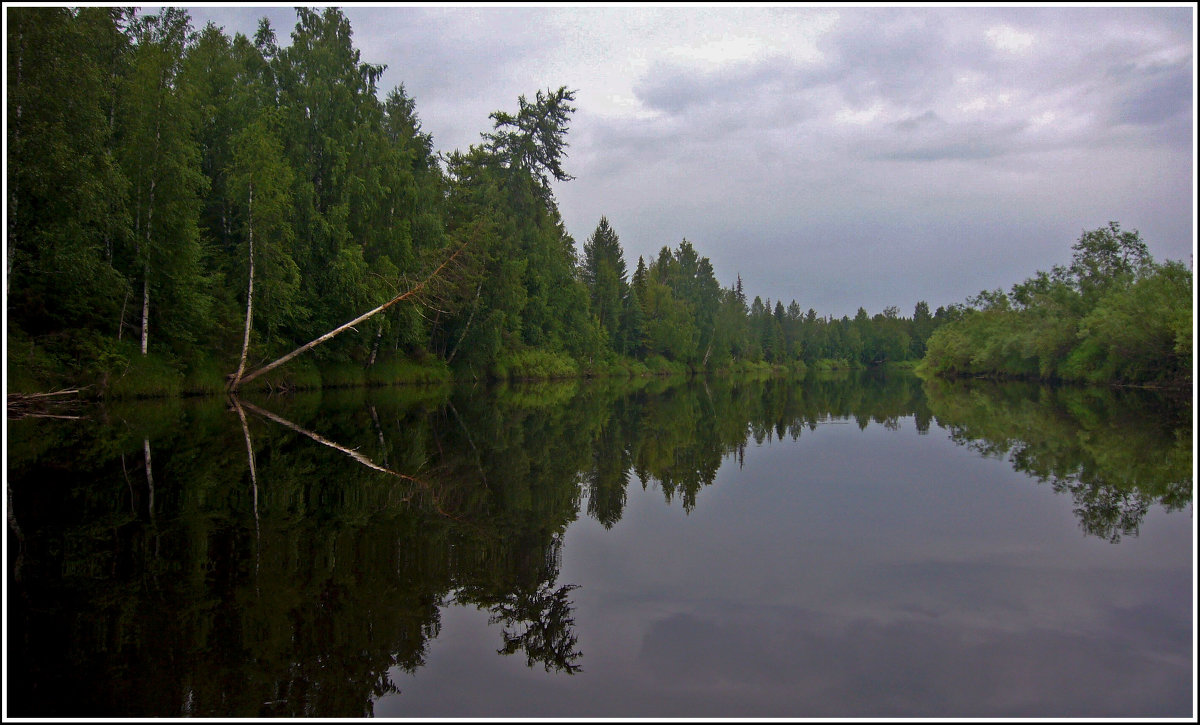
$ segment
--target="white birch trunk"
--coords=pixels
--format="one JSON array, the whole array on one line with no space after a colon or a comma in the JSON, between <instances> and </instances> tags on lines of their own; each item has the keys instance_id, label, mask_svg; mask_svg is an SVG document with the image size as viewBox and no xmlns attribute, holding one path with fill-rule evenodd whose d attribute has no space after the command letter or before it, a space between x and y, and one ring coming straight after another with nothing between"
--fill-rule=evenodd
<instances>
[{"instance_id":1,"label":"white birch trunk","mask_svg":"<svg viewBox=\"0 0 1200 725\"><path fill-rule=\"evenodd\" d=\"M149 264L147 260L144 267L143 301L141 335L141 353L144 357L148 351L148 326L149 304Z\"/></svg>"},{"instance_id":2,"label":"white birch trunk","mask_svg":"<svg viewBox=\"0 0 1200 725\"><path fill-rule=\"evenodd\" d=\"M150 255L153 248L152 241L152 227L156 181L156 176L152 173L150 179L146 234L146 247L144 269L143 309L141 339L141 352L143 356L147 355L148 351L149 284L150 261ZM160 121L156 119L154 158L156 162L161 140L161 130ZM160 114L162 102L161 94L164 81L160 80L159 89L158 110Z\"/></svg>"},{"instance_id":3,"label":"white birch trunk","mask_svg":"<svg viewBox=\"0 0 1200 725\"><path fill-rule=\"evenodd\" d=\"M253 233L253 187L252 177L249 184L248 203L248 233L249 255L249 274L243 346L239 366L233 380L230 384L230 389L236 389L240 383L244 372L248 353L252 323L252 316L254 285L254 256Z\"/></svg>"},{"instance_id":4,"label":"white birch trunk","mask_svg":"<svg viewBox=\"0 0 1200 725\"><path fill-rule=\"evenodd\" d=\"M148 351L148 325L150 292L149 285L150 263L149 259L152 248L152 227L155 181L152 177L150 182L149 201L147 216L145 261L144 259L142 326L141 331L141 352L144 357Z\"/></svg>"}]
</instances>

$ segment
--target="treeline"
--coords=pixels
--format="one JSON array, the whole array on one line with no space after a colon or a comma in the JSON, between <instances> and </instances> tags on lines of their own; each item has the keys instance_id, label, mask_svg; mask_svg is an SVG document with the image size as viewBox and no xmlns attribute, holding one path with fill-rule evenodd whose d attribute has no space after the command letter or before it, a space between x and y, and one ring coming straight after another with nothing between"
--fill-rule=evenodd
<instances>
[{"instance_id":1,"label":"treeline","mask_svg":"<svg viewBox=\"0 0 1200 725\"><path fill-rule=\"evenodd\" d=\"M741 362L844 368L921 359L931 331L950 319L953 312L941 307L932 315L926 302L917 303L912 318L902 318L894 305L871 317L862 307L853 318L820 316L810 307L805 313L794 299L787 305L757 296L749 303L739 276L733 286L724 289L715 278L710 260L699 255L686 238L674 249L664 246L648 266L641 256L629 282L617 235L603 217L583 249L582 275L596 317L611 351L643 360L663 360L693 369L709 369Z\"/></svg>"},{"instance_id":2,"label":"treeline","mask_svg":"<svg viewBox=\"0 0 1200 725\"><path fill-rule=\"evenodd\" d=\"M984 291L954 311L960 319L937 330L929 339L923 366L928 371L945 376L965 375L1106 383L1190 386L1192 378L1192 273L1181 261L1155 262L1137 231L1122 230L1116 221L1106 227L1084 232L1074 246L1071 265L1057 266L1013 286L1010 292Z\"/></svg>"},{"instance_id":3,"label":"treeline","mask_svg":"<svg viewBox=\"0 0 1200 725\"><path fill-rule=\"evenodd\" d=\"M210 25L194 32L186 10L166 7L156 15L115 7L15 8L8 14L8 359L10 388L20 391L87 383L114 395L221 389L227 374L266 363L394 297L459 248L468 250L433 300L395 306L288 364L269 384L359 383L409 377L523 377L700 370L741 365L845 366L921 358L927 337L945 316L920 303L910 319L891 309L871 317L828 319L778 301L747 300L740 283L722 288L710 265L686 240L628 274L616 234L603 218L579 255L555 204L550 184L571 179L563 166L574 92L561 88L519 98L516 113L493 112L493 127L466 151L438 154L402 84L380 97L381 66L364 62L353 44L350 23L338 9L298 8L290 45L282 47L266 18L251 39Z\"/></svg>"}]
</instances>

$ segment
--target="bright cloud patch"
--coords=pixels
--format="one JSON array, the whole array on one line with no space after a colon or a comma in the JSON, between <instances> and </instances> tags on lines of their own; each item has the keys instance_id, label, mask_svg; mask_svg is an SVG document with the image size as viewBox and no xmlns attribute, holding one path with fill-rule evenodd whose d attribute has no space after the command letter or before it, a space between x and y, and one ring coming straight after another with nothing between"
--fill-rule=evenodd
<instances>
[{"instance_id":1,"label":"bright cloud patch","mask_svg":"<svg viewBox=\"0 0 1200 725\"><path fill-rule=\"evenodd\" d=\"M1033 35L1019 31L1006 24L988 29L986 33L988 38L996 48L1011 52L1021 52L1031 48L1033 41Z\"/></svg>"},{"instance_id":2,"label":"bright cloud patch","mask_svg":"<svg viewBox=\"0 0 1200 725\"><path fill-rule=\"evenodd\" d=\"M678 46L667 50L666 55L675 59L689 62L700 67L715 68L734 62L751 60L765 53L767 47L755 38L743 37L729 37L693 46Z\"/></svg>"},{"instance_id":3,"label":"bright cloud patch","mask_svg":"<svg viewBox=\"0 0 1200 725\"><path fill-rule=\"evenodd\" d=\"M846 108L840 110L835 114L834 119L837 123L842 123L858 125L865 125L879 118L883 110L883 104L877 102L868 108L858 110Z\"/></svg>"}]
</instances>

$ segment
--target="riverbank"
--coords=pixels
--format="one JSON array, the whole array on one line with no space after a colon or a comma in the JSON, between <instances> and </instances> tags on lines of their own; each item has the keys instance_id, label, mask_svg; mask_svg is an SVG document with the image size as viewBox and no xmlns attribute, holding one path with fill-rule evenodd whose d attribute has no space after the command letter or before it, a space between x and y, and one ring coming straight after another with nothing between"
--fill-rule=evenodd
<instances>
[{"instance_id":1,"label":"riverbank","mask_svg":"<svg viewBox=\"0 0 1200 725\"><path fill-rule=\"evenodd\" d=\"M1004 373L995 371L969 373L953 371L935 370L922 360L906 367L924 381L935 380L947 381L974 380L994 382L1018 382L1060 386L1091 387L1096 386L1117 389L1147 390L1176 395L1191 395L1193 388L1192 380L1137 382L1121 380L1096 380L1063 378L1054 376L1046 377L1037 375Z\"/></svg>"},{"instance_id":2,"label":"riverbank","mask_svg":"<svg viewBox=\"0 0 1200 725\"><path fill-rule=\"evenodd\" d=\"M808 371L802 360L785 365L737 360L719 368L699 369L655 355L643 361L625 357L581 362L565 355L530 349L503 357L487 370L453 369L438 357L385 356L368 365L354 361L333 361L298 358L242 387L246 391L274 392L401 385L433 385L475 381L514 382L603 378L626 379L707 375L753 379L803 375ZM44 361L39 365L28 364L33 358L10 354L7 361L9 402L25 403L49 392L71 391L70 399L113 400L213 396L226 394L228 372L211 360L198 360L185 367L153 354L142 356L131 347L128 355L111 359L109 369L71 373ZM825 364L815 368L819 371L838 371L849 367Z\"/></svg>"}]
</instances>

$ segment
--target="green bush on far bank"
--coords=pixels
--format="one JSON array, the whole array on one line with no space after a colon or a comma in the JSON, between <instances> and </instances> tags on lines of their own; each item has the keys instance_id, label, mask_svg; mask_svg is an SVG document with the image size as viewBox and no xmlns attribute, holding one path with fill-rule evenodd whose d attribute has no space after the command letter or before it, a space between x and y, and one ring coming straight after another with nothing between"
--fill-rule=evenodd
<instances>
[{"instance_id":1,"label":"green bush on far bank","mask_svg":"<svg viewBox=\"0 0 1200 725\"><path fill-rule=\"evenodd\" d=\"M539 380L574 377L580 374L578 364L571 358L563 354L534 349L527 349L499 357L492 366L492 373L495 378L502 380Z\"/></svg>"},{"instance_id":2,"label":"green bush on far bank","mask_svg":"<svg viewBox=\"0 0 1200 725\"><path fill-rule=\"evenodd\" d=\"M429 357L423 360L400 356L393 356L379 359L364 372L367 385L429 384L446 383L452 381L452 374L448 365L441 359Z\"/></svg>"},{"instance_id":3,"label":"green bush on far bank","mask_svg":"<svg viewBox=\"0 0 1200 725\"><path fill-rule=\"evenodd\" d=\"M302 356L253 380L248 386L255 389L268 390L283 390L317 389L323 386L322 374L316 362L309 358Z\"/></svg>"},{"instance_id":4,"label":"green bush on far bank","mask_svg":"<svg viewBox=\"0 0 1200 725\"><path fill-rule=\"evenodd\" d=\"M1192 271L1180 262L1155 263L1137 231L1123 231L1115 221L1106 227L1083 233L1073 248L1075 252L1071 266L1040 273L1015 286L1007 294L1001 290L984 291L970 300L959 319L933 331L919 372L947 377L963 376L1130 385L1182 387L1191 386L1192 352Z\"/></svg>"},{"instance_id":5,"label":"green bush on far bank","mask_svg":"<svg viewBox=\"0 0 1200 725\"><path fill-rule=\"evenodd\" d=\"M814 361L811 368L813 372L817 372L846 371L856 369L859 365L851 361L844 359L822 358Z\"/></svg>"},{"instance_id":6,"label":"green bush on far bank","mask_svg":"<svg viewBox=\"0 0 1200 725\"><path fill-rule=\"evenodd\" d=\"M183 392L185 375L157 354L141 355L139 350L134 353L124 358L125 365L108 371L107 383L99 392L106 397L117 398L177 397Z\"/></svg>"},{"instance_id":7,"label":"green bush on far bank","mask_svg":"<svg viewBox=\"0 0 1200 725\"><path fill-rule=\"evenodd\" d=\"M686 364L682 362L668 360L664 357L660 355L651 355L644 361L649 374L658 376L677 375L687 375L689 370Z\"/></svg>"},{"instance_id":8,"label":"green bush on far bank","mask_svg":"<svg viewBox=\"0 0 1200 725\"><path fill-rule=\"evenodd\" d=\"M624 356L614 357L603 360L595 360L580 364L580 373L583 377L596 378L632 378L645 377L651 374L645 364L638 360Z\"/></svg>"}]
</instances>

